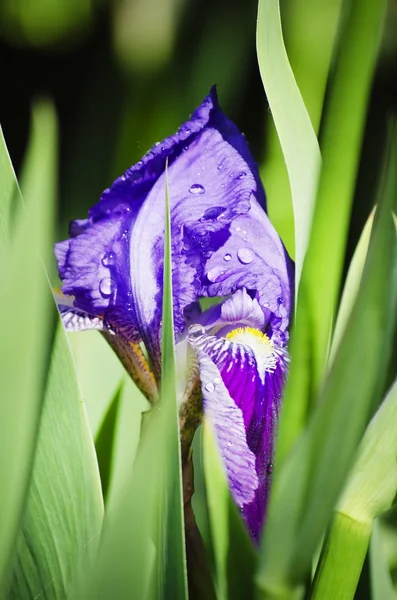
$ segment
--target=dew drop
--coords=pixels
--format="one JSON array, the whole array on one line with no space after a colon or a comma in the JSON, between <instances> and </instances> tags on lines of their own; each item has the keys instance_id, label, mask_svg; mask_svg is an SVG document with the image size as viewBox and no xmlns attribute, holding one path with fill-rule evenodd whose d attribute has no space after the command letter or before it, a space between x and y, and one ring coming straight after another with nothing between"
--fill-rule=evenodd
<instances>
[{"instance_id":1,"label":"dew drop","mask_svg":"<svg viewBox=\"0 0 397 600\"><path fill-rule=\"evenodd\" d=\"M213 392L215 388L214 384L210 382L211 383L207 383L205 387L206 391L211 392Z\"/></svg>"},{"instance_id":2,"label":"dew drop","mask_svg":"<svg viewBox=\"0 0 397 600\"><path fill-rule=\"evenodd\" d=\"M217 168L220 170L223 168L223 163L220 163Z\"/></svg>"},{"instance_id":3,"label":"dew drop","mask_svg":"<svg viewBox=\"0 0 397 600\"><path fill-rule=\"evenodd\" d=\"M270 475L272 473L273 469L273 465L270 461L270 463L268 463L266 470L268 475Z\"/></svg>"},{"instance_id":4,"label":"dew drop","mask_svg":"<svg viewBox=\"0 0 397 600\"><path fill-rule=\"evenodd\" d=\"M108 298L114 293L115 289L115 285L114 280L108 277L105 277L100 281L99 286L99 290L101 294L104 298Z\"/></svg>"},{"instance_id":5,"label":"dew drop","mask_svg":"<svg viewBox=\"0 0 397 600\"><path fill-rule=\"evenodd\" d=\"M236 229L237 232L241 231L241 227L237 226Z\"/></svg>"},{"instance_id":6,"label":"dew drop","mask_svg":"<svg viewBox=\"0 0 397 600\"><path fill-rule=\"evenodd\" d=\"M203 220L207 220L212 219L210 220L216 219L225 211L225 207L221 206L215 206L205 210L202 217Z\"/></svg>"},{"instance_id":7,"label":"dew drop","mask_svg":"<svg viewBox=\"0 0 397 600\"><path fill-rule=\"evenodd\" d=\"M231 447L232 446L232 442L230 441L228 441L227 444L228 447Z\"/></svg>"},{"instance_id":8,"label":"dew drop","mask_svg":"<svg viewBox=\"0 0 397 600\"><path fill-rule=\"evenodd\" d=\"M240 180L246 177L247 175L247 173L246 172L242 172L238 175L238 179L240 179Z\"/></svg>"},{"instance_id":9,"label":"dew drop","mask_svg":"<svg viewBox=\"0 0 397 600\"><path fill-rule=\"evenodd\" d=\"M200 195L205 193L205 188L200 184L194 184L189 188L189 192L193 194Z\"/></svg>"},{"instance_id":10,"label":"dew drop","mask_svg":"<svg viewBox=\"0 0 397 600\"><path fill-rule=\"evenodd\" d=\"M208 271L207 276L208 280L213 283L216 282L216 281L219 277L220 276L224 274L224 272L220 267L216 266L215 266Z\"/></svg>"},{"instance_id":11,"label":"dew drop","mask_svg":"<svg viewBox=\"0 0 397 600\"><path fill-rule=\"evenodd\" d=\"M112 266L115 262L115 254L112 252L108 252L103 256L101 261L103 266L108 267Z\"/></svg>"},{"instance_id":12,"label":"dew drop","mask_svg":"<svg viewBox=\"0 0 397 600\"><path fill-rule=\"evenodd\" d=\"M283 304L283 299L282 297L278 297L277 299L277 303L280 305Z\"/></svg>"},{"instance_id":13,"label":"dew drop","mask_svg":"<svg viewBox=\"0 0 397 600\"><path fill-rule=\"evenodd\" d=\"M214 383L216 384L220 384L221 382L221 378L217 377L214 378Z\"/></svg>"},{"instance_id":14,"label":"dew drop","mask_svg":"<svg viewBox=\"0 0 397 600\"><path fill-rule=\"evenodd\" d=\"M192 324L188 329L188 338L189 342L193 342L205 334L205 328L198 324Z\"/></svg>"},{"instance_id":15,"label":"dew drop","mask_svg":"<svg viewBox=\"0 0 397 600\"><path fill-rule=\"evenodd\" d=\"M237 255L241 263L246 264L250 264L254 259L254 254L250 249L246 248L242 248L238 250Z\"/></svg>"},{"instance_id":16,"label":"dew drop","mask_svg":"<svg viewBox=\"0 0 397 600\"><path fill-rule=\"evenodd\" d=\"M158 140L157 142L155 142L154 146L157 147L161 144L160 143Z\"/></svg>"},{"instance_id":17,"label":"dew drop","mask_svg":"<svg viewBox=\"0 0 397 600\"><path fill-rule=\"evenodd\" d=\"M247 233L246 229L245 231L244 229L242 233L244 234L242 235L244 235L248 234Z\"/></svg>"},{"instance_id":18,"label":"dew drop","mask_svg":"<svg viewBox=\"0 0 397 600\"><path fill-rule=\"evenodd\" d=\"M230 261L232 257L230 253L226 253L223 258L226 262L229 262Z\"/></svg>"}]
</instances>

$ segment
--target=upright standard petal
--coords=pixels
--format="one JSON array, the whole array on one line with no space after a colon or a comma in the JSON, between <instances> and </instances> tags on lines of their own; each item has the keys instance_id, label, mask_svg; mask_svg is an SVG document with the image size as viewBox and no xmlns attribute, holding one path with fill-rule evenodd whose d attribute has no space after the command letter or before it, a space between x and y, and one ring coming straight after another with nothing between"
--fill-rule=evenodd
<instances>
[{"instance_id":1,"label":"upright standard petal","mask_svg":"<svg viewBox=\"0 0 397 600\"><path fill-rule=\"evenodd\" d=\"M185 324L183 310L202 296L225 296L243 287L256 294L268 327L279 331L285 336L291 308L291 263L279 238L261 205L264 195L255 164L243 137L221 112L214 91L205 104L208 114L207 124L180 147L180 154L172 157L168 164L168 182L170 199L174 306L174 320L177 334L182 332ZM148 194L131 231L130 244L130 267L133 274L132 289L138 326L150 353L158 355L162 289L163 261L165 173L157 180Z\"/></svg>"}]
</instances>

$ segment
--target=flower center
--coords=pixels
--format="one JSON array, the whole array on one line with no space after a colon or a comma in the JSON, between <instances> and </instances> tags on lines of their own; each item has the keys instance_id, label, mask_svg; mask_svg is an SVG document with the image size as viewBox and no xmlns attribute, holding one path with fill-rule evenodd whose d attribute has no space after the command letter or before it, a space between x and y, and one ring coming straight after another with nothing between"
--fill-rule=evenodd
<instances>
[{"instance_id":1,"label":"flower center","mask_svg":"<svg viewBox=\"0 0 397 600\"><path fill-rule=\"evenodd\" d=\"M277 358L273 343L266 334L255 328L251 327L239 327L228 333L225 337L235 343L246 345L254 352L258 364L262 365L265 371L272 371L276 368Z\"/></svg>"}]
</instances>

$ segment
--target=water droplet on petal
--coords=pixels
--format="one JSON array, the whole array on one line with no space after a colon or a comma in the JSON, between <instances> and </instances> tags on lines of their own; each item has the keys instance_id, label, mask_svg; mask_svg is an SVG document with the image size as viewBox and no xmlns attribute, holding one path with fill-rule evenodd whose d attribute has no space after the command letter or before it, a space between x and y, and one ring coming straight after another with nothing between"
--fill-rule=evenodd
<instances>
[{"instance_id":1,"label":"water droplet on petal","mask_svg":"<svg viewBox=\"0 0 397 600\"><path fill-rule=\"evenodd\" d=\"M283 299L282 297L278 297L277 299L277 303L280 305L283 304Z\"/></svg>"},{"instance_id":2,"label":"water droplet on petal","mask_svg":"<svg viewBox=\"0 0 397 600\"><path fill-rule=\"evenodd\" d=\"M103 266L108 267L112 266L115 262L115 253L111 252L107 252L102 258L101 263L102 261Z\"/></svg>"},{"instance_id":3,"label":"water droplet on petal","mask_svg":"<svg viewBox=\"0 0 397 600\"><path fill-rule=\"evenodd\" d=\"M227 444L228 447L231 447L232 446L232 442L230 441L228 441Z\"/></svg>"},{"instance_id":4,"label":"water droplet on petal","mask_svg":"<svg viewBox=\"0 0 397 600\"><path fill-rule=\"evenodd\" d=\"M230 253L226 253L223 258L224 258L225 261L228 262L230 261L232 257Z\"/></svg>"},{"instance_id":5,"label":"water droplet on petal","mask_svg":"<svg viewBox=\"0 0 397 600\"><path fill-rule=\"evenodd\" d=\"M205 188L200 184L193 184L189 189L189 191L190 193L200 195L205 193Z\"/></svg>"},{"instance_id":6,"label":"water droplet on petal","mask_svg":"<svg viewBox=\"0 0 397 600\"><path fill-rule=\"evenodd\" d=\"M205 328L198 324L192 324L188 329L188 338L189 342L193 342L195 341L202 336L205 335Z\"/></svg>"},{"instance_id":7,"label":"water droplet on petal","mask_svg":"<svg viewBox=\"0 0 397 600\"><path fill-rule=\"evenodd\" d=\"M217 168L220 170L223 168L223 163L220 163Z\"/></svg>"},{"instance_id":8,"label":"water droplet on petal","mask_svg":"<svg viewBox=\"0 0 397 600\"><path fill-rule=\"evenodd\" d=\"M237 255L241 263L246 264L250 264L254 259L254 253L248 248L242 248L238 250Z\"/></svg>"},{"instance_id":9,"label":"water droplet on petal","mask_svg":"<svg viewBox=\"0 0 397 600\"><path fill-rule=\"evenodd\" d=\"M220 267L216 266L215 266L208 271L207 276L208 280L213 283L222 275L224 274L224 272Z\"/></svg>"},{"instance_id":10,"label":"water droplet on petal","mask_svg":"<svg viewBox=\"0 0 397 600\"><path fill-rule=\"evenodd\" d=\"M108 277L105 277L100 281L99 286L99 290L101 294L104 298L108 298L114 293L115 289L115 285L114 280Z\"/></svg>"},{"instance_id":11,"label":"water droplet on petal","mask_svg":"<svg viewBox=\"0 0 397 600\"><path fill-rule=\"evenodd\" d=\"M221 206L215 206L208 209L206 209L204 213L202 218L203 220L216 219L225 211L225 207Z\"/></svg>"},{"instance_id":12,"label":"water droplet on petal","mask_svg":"<svg viewBox=\"0 0 397 600\"><path fill-rule=\"evenodd\" d=\"M221 378L217 377L215 378L214 379L214 383L217 384L221 383Z\"/></svg>"},{"instance_id":13,"label":"water droplet on petal","mask_svg":"<svg viewBox=\"0 0 397 600\"><path fill-rule=\"evenodd\" d=\"M245 231L244 229L242 233L244 234L242 235L244 235L248 234L247 233L246 229Z\"/></svg>"},{"instance_id":14,"label":"water droplet on petal","mask_svg":"<svg viewBox=\"0 0 397 600\"><path fill-rule=\"evenodd\" d=\"M247 175L247 173L246 172L242 172L238 175L238 179L240 179L240 180L246 177Z\"/></svg>"},{"instance_id":15,"label":"water droplet on petal","mask_svg":"<svg viewBox=\"0 0 397 600\"><path fill-rule=\"evenodd\" d=\"M211 383L207 383L205 387L206 391L211 392L213 392L215 388L214 384L210 382Z\"/></svg>"},{"instance_id":16,"label":"water droplet on petal","mask_svg":"<svg viewBox=\"0 0 397 600\"><path fill-rule=\"evenodd\" d=\"M273 469L273 465L272 463L268 463L266 470L268 475L270 475L272 473Z\"/></svg>"}]
</instances>

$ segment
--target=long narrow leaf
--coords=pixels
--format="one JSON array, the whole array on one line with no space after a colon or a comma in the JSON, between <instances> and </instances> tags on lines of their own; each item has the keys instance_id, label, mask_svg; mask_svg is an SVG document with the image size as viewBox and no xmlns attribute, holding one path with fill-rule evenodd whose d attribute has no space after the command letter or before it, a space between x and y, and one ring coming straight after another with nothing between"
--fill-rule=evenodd
<instances>
[{"instance_id":1,"label":"long narrow leaf","mask_svg":"<svg viewBox=\"0 0 397 600\"><path fill-rule=\"evenodd\" d=\"M296 288L297 290L301 271L309 239L319 169L321 161L320 152L316 136L289 63L284 45L281 26L279 2L272 0L259 0L258 7L257 34L257 50L260 72L283 152L289 176L295 220L295 231Z\"/></svg>"},{"instance_id":2,"label":"long narrow leaf","mask_svg":"<svg viewBox=\"0 0 397 600\"><path fill-rule=\"evenodd\" d=\"M2 342L0 348L0 381L2 390L0 408L0 594L7 584L9 572L31 472L40 416L51 334L55 310L40 260L49 250L50 244L54 189L53 169L55 157L56 126L54 113L50 105L41 105L35 113L33 131L25 174L34 170L41 187L34 186L26 190L27 210L20 204L16 215L12 238L2 249L0 260L0 276L2 283L2 293L0 299L0 326ZM10 194L14 193L16 183L12 184L13 175L4 144L0 151L3 172L8 183L6 187Z\"/></svg>"}]
</instances>

